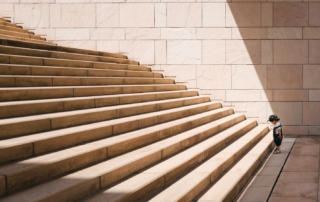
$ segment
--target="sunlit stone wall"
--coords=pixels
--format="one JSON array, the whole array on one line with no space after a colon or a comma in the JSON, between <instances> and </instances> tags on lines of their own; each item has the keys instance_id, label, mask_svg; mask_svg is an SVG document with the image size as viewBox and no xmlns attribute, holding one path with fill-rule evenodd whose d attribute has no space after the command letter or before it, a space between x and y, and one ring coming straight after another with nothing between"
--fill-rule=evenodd
<instances>
[{"instance_id":1,"label":"sunlit stone wall","mask_svg":"<svg viewBox=\"0 0 320 202\"><path fill-rule=\"evenodd\" d=\"M256 118L261 122L266 122L268 115L272 113L277 113L285 127L285 133L303 135L320 133L320 1L310 0L311 1L294 0L283 2L279 0L268 1L250 0L233 0L229 2L220 0L38 0L0 0L0 15L12 16L13 21L24 23L25 27L35 29L36 34L46 34L48 39L56 42L61 45L105 51L129 53L129 57L137 59L143 64L155 64L154 69L165 70L165 75L172 76L177 76L177 81L187 81L189 88L199 88L201 93L210 93L213 100L222 100L235 106L236 111L245 112L248 117Z\"/></svg>"}]
</instances>

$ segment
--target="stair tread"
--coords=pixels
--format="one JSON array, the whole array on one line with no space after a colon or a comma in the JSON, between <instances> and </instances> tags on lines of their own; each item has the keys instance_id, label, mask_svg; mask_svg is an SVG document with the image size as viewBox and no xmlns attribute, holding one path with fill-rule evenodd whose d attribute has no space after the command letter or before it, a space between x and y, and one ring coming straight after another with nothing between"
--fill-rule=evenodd
<instances>
[{"instance_id":1,"label":"stair tread","mask_svg":"<svg viewBox=\"0 0 320 202\"><path fill-rule=\"evenodd\" d=\"M99 96L81 97L63 98L44 99L40 100L36 100L18 101L4 102L0 103L0 107L3 106L17 105L30 104L45 103L63 101L71 101L75 100L75 101L79 100L96 99L102 98L123 97L123 98L137 95L138 94L118 94L116 95L103 95ZM190 92L197 92L193 90L177 90L179 91L159 92L153 92L139 93L138 95L142 95L140 96L147 95L151 95L155 94L158 95L172 93L178 93L187 91Z\"/></svg>"},{"instance_id":2,"label":"stair tread","mask_svg":"<svg viewBox=\"0 0 320 202\"><path fill-rule=\"evenodd\" d=\"M16 32L30 33L30 34L32 33L27 30L20 28L9 27L0 25L0 30L12 30Z\"/></svg>"},{"instance_id":3,"label":"stair tread","mask_svg":"<svg viewBox=\"0 0 320 202\"><path fill-rule=\"evenodd\" d=\"M0 58L1 57L7 58L7 61L1 63L6 64L21 64L21 59L24 60L29 60L27 61L22 61L26 64L32 65L53 66L57 66L57 63L64 63L59 66L68 67L74 67L75 65L79 68L83 67L87 68L100 69L120 69L122 68L126 70L135 69L135 71L151 71L150 67L135 65L137 64L124 64L108 62L87 61L83 60L62 59L58 58L39 57L31 56L16 55L8 54L0 54ZM64 66L67 65L69 66Z\"/></svg>"},{"instance_id":4,"label":"stair tread","mask_svg":"<svg viewBox=\"0 0 320 202\"><path fill-rule=\"evenodd\" d=\"M166 103L170 103L171 102L189 100L201 98L205 98L205 96L194 96L196 97L179 98L167 100L155 101L140 103L112 106L104 107L91 109L87 109L74 111L64 112L60 112L54 113L29 116L25 117L21 117L5 119L0 120L0 125L25 121L37 120L41 119L50 118L54 118L68 116L81 114L85 114L94 112L109 111L109 110L124 109L135 107L150 105Z\"/></svg>"},{"instance_id":5,"label":"stair tread","mask_svg":"<svg viewBox=\"0 0 320 202\"><path fill-rule=\"evenodd\" d=\"M194 116L194 113L202 113L210 110L227 111L226 109L218 110L221 105L220 103L209 102L187 106L155 112L128 117L110 120L94 123L66 128L47 132L43 132L15 138L0 141L0 150L8 150L16 154L16 152L24 152L19 157L21 158L40 154L71 146L90 141L108 137L119 134L115 131L115 127L121 127L127 123L136 123L136 130L140 130L147 127L151 127L153 125L162 124L185 117ZM89 140L81 138L82 133L92 132L93 135ZM174 113L183 113L179 116L173 116L166 119L160 119L161 117L176 114ZM157 117L158 122L144 123L142 121L150 119L152 120ZM101 130L104 134L97 137L93 132L96 130ZM129 128L128 130L120 130L120 132L125 133L133 130ZM64 139L65 137L66 141L58 141ZM74 137L70 143L70 138ZM22 149L18 150L19 145ZM28 149L24 150L26 146ZM4 155L2 158L6 159ZM203 108L200 112L199 109ZM29 151L31 148L31 154Z\"/></svg>"},{"instance_id":6,"label":"stair tread","mask_svg":"<svg viewBox=\"0 0 320 202\"><path fill-rule=\"evenodd\" d=\"M218 119L216 125L214 120L211 124L201 126L189 131L184 132L177 135L172 138L166 139L152 144L144 147L122 155L106 161L79 171L68 176L68 175L59 179L38 186L40 190L47 185L51 183L56 183L71 176L86 174L84 175L88 175L88 174L92 177L97 177L104 174L116 169L122 167L147 156L156 153L177 143L182 141L189 137L185 135L191 136L190 133L193 135L199 134L204 131L208 130L208 127L215 127L220 123L239 116L235 114L230 117L222 118L223 119ZM39 190L32 188L20 194L30 194L30 192L36 192ZM97 148L98 144L91 143ZM68 154L67 150L64 150L65 154ZM163 128L160 126L156 126L160 129ZM90 150L91 147L84 147ZM77 151L81 152L81 149L77 149ZM60 188L65 189L65 185ZM83 179L84 181L89 180L87 179ZM177 139L176 136L180 136ZM56 156L60 156L57 153ZM6 169L10 170L9 168ZM44 159L46 158L42 157Z\"/></svg>"},{"instance_id":7,"label":"stair tread","mask_svg":"<svg viewBox=\"0 0 320 202\"><path fill-rule=\"evenodd\" d=\"M223 201L227 196L238 184L243 177L254 164L260 159L263 152L267 150L273 142L272 133L270 132L257 144L235 165L217 182L199 198L199 201L206 201L210 200L219 201Z\"/></svg>"},{"instance_id":8,"label":"stair tread","mask_svg":"<svg viewBox=\"0 0 320 202\"><path fill-rule=\"evenodd\" d=\"M249 140L253 140L256 137L261 136L260 132L262 132L267 127L259 125L227 147L214 156L209 159L205 162L170 186L160 193L151 199L150 201L174 201L183 199L187 193L197 186L203 181L210 178L209 183L214 180L210 175L216 171L228 161L233 158L234 154L239 152L243 148L247 145L254 144ZM235 159L232 160L235 161ZM194 177L197 176L197 178Z\"/></svg>"},{"instance_id":9,"label":"stair tread","mask_svg":"<svg viewBox=\"0 0 320 202\"><path fill-rule=\"evenodd\" d=\"M131 194L132 194L140 190L149 185L160 178L166 174L166 169L170 170L170 167L167 167L167 163L165 166L161 166L155 169L156 171L162 170L162 172L145 171L138 174L131 178L116 185L105 191L94 196L89 198L87 201L102 200L114 201L119 200L124 200L130 198ZM233 126L225 131L218 131L217 135L213 135L208 139L204 141L208 142L212 145L214 144L218 145L220 141L221 142L225 141L233 133L228 131L234 130L237 131L244 127L252 125L255 122L251 120L245 120ZM181 138L185 138L189 136L193 135L199 131L205 131L210 128L217 127L221 123L229 119L239 116L240 115L234 114L210 123L185 132L182 134L177 135L164 141L165 142L169 142L169 140L171 144L172 139ZM169 161L177 164L181 164L184 160L183 158L171 157L176 159ZM203 142L198 144L202 144L202 147L197 145L200 148L205 149ZM172 170L175 165L171 163L171 170ZM116 195L111 194L108 196L109 193L120 193ZM201 152L201 149L200 149L195 152ZM135 186L131 186L134 182ZM184 157L189 155L183 155ZM152 167L158 167L156 165ZM152 168L148 169L152 171ZM191 152L187 152L188 154Z\"/></svg>"}]
</instances>

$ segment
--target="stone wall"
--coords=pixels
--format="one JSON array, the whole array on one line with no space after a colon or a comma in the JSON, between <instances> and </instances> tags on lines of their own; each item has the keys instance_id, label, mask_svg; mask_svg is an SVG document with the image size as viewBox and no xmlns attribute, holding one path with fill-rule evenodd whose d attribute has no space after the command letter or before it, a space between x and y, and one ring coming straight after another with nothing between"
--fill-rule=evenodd
<instances>
[{"instance_id":1,"label":"stone wall","mask_svg":"<svg viewBox=\"0 0 320 202\"><path fill-rule=\"evenodd\" d=\"M155 64L154 69L165 70L165 74L169 76L177 75L177 81L187 81L189 88L200 88L202 93L210 93L213 100L221 100L234 105L237 111L246 111L247 117L256 117L261 122L266 122L269 114L276 113L285 127L285 133L302 135L313 134L320 134L320 5L314 1L290 0L286 2L279 0L268 1L258 0L233 0L229 2L221 0L39 0L0 0L0 15L11 16L14 22L24 23L25 27L34 28L37 34L46 34L48 39L56 42L61 45L105 51L129 53L129 57L137 59L143 64Z\"/></svg>"}]
</instances>

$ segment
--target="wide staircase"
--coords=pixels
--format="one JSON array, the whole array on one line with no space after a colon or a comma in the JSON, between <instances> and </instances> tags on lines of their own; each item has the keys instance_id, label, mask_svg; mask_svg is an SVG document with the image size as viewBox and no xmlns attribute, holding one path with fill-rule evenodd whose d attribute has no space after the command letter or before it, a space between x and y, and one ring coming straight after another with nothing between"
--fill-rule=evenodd
<instances>
[{"instance_id":1,"label":"wide staircase","mask_svg":"<svg viewBox=\"0 0 320 202\"><path fill-rule=\"evenodd\" d=\"M0 201L16 202L41 201L61 202L66 201L188 201L232 201L272 148L272 137L266 125L258 125L255 120L249 120L242 114L235 113L232 108L224 107L218 102L212 102L208 96L199 95L196 90L188 90L185 85L175 83L174 79L166 78L161 73L152 71L150 67L140 65L139 62L128 59L125 55L58 46L0 17L0 166Z\"/></svg>"}]
</instances>

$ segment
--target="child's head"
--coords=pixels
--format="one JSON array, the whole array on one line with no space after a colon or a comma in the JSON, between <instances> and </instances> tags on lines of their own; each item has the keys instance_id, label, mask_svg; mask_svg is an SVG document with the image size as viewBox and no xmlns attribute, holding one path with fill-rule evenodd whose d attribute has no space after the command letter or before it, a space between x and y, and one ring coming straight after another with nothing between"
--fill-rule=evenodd
<instances>
[{"instance_id":1,"label":"child's head","mask_svg":"<svg viewBox=\"0 0 320 202\"><path fill-rule=\"evenodd\" d=\"M268 121L272 123L272 124L276 124L280 119L276 116L278 115L270 115Z\"/></svg>"}]
</instances>

